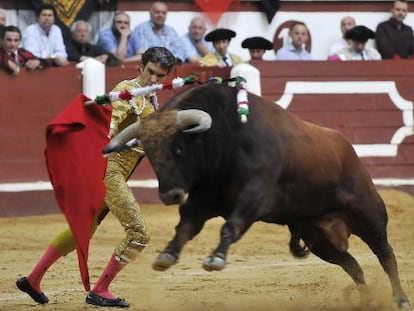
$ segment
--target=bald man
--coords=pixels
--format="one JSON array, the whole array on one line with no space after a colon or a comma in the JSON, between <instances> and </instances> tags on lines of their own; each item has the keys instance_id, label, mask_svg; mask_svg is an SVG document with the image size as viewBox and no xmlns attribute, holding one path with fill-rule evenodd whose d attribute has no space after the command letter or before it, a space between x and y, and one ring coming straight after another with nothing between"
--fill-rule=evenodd
<instances>
[{"instance_id":1,"label":"bald man","mask_svg":"<svg viewBox=\"0 0 414 311\"><path fill-rule=\"evenodd\" d=\"M174 55L179 63L184 62L184 52L181 39L177 32L173 27L166 24L166 22L168 11L168 5L164 2L156 1L152 3L149 13L150 15L150 20L142 23L135 27L131 35L135 38L138 44L138 53L142 53L151 47L164 47L170 50Z\"/></svg>"},{"instance_id":2,"label":"bald man","mask_svg":"<svg viewBox=\"0 0 414 311\"><path fill-rule=\"evenodd\" d=\"M204 36L206 32L206 25L205 20L201 17L194 17L191 21L188 28L188 32L181 36L182 42L184 46L184 52L185 62L190 63L197 63L201 58L210 53L214 53L214 48L211 42L207 42Z\"/></svg>"},{"instance_id":3,"label":"bald man","mask_svg":"<svg viewBox=\"0 0 414 311\"><path fill-rule=\"evenodd\" d=\"M342 35L342 37L333 44L330 47L328 56L334 55L336 53L341 50L350 46L351 45L351 41L344 38L345 34L348 30L350 30L356 26L356 22L354 18L351 16L344 16L340 21L340 27Z\"/></svg>"}]
</instances>

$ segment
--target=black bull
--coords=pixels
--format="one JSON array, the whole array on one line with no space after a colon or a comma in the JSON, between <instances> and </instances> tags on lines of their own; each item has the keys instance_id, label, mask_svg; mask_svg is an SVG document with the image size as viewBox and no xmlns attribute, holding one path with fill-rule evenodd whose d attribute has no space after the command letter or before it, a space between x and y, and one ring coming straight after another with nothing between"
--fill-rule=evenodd
<instances>
[{"instance_id":1,"label":"black bull","mask_svg":"<svg viewBox=\"0 0 414 311\"><path fill-rule=\"evenodd\" d=\"M179 204L180 220L176 228L176 234L156 260L152 268L158 270L165 270L176 262L184 245L200 232L207 220L221 215L226 221L221 230L221 237L218 246L203 262L204 270L223 270L230 245L238 240L257 221L287 225L292 235L290 246L292 253L297 256L304 256L309 250L323 260L341 266L359 286L366 284L361 267L348 251L348 239L351 233L358 236L374 251L391 282L394 299L400 308L409 308L408 299L400 284L395 256L387 238L387 214L383 201L376 190L369 175L358 158L352 146L339 132L301 120L270 101L249 93L248 97L250 112L247 123L241 123L237 108L237 88L208 84L188 89L172 98L157 112L124 130L105 148L104 153L121 150L121 146L134 137L139 137L159 181L159 196L165 204ZM300 246L300 240L304 241L305 247Z\"/></svg>"}]
</instances>

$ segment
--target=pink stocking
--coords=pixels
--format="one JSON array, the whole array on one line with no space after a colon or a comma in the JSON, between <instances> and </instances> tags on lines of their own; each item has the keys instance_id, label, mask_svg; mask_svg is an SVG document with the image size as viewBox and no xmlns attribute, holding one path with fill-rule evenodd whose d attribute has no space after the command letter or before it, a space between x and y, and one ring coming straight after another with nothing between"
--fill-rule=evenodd
<instances>
[{"instance_id":1,"label":"pink stocking","mask_svg":"<svg viewBox=\"0 0 414 311\"><path fill-rule=\"evenodd\" d=\"M103 272L92 290L94 293L102 297L110 299L114 299L117 298L109 292L109 286L112 281L115 277L123 268L126 264L123 264L116 260L116 256L117 255L113 254L107 266Z\"/></svg>"},{"instance_id":2,"label":"pink stocking","mask_svg":"<svg viewBox=\"0 0 414 311\"><path fill-rule=\"evenodd\" d=\"M53 264L55 262L62 256L52 245L49 245L44 254L34 268L27 278L30 284L34 289L40 293L41 291L40 284L44 275L46 272Z\"/></svg>"}]
</instances>

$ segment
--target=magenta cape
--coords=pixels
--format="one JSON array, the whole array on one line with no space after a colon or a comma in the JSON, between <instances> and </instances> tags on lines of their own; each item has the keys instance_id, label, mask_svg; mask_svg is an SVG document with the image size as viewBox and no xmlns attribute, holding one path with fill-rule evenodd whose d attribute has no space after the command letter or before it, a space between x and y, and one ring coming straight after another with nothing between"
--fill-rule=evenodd
<instances>
[{"instance_id":1,"label":"magenta cape","mask_svg":"<svg viewBox=\"0 0 414 311\"><path fill-rule=\"evenodd\" d=\"M93 104L85 107L84 102L90 99L83 95L78 95L48 125L46 131L46 163L50 179L53 186L55 196L58 204L64 214L76 240L79 267L82 280L85 290L90 291L89 273L87 264L90 235L93 218L102 206L106 190L104 184L104 176L106 168L106 160L102 155L102 149L110 141L107 137L110 122L112 107Z\"/></svg>"}]
</instances>

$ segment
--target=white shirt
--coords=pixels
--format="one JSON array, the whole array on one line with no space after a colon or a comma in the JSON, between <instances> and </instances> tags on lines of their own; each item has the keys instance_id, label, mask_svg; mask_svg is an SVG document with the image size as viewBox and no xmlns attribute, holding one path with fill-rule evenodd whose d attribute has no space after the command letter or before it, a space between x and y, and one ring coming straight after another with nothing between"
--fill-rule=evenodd
<instances>
[{"instance_id":1,"label":"white shirt","mask_svg":"<svg viewBox=\"0 0 414 311\"><path fill-rule=\"evenodd\" d=\"M376 49L370 47L366 47L362 52L363 53L358 53L352 48L349 47L337 52L336 55L340 60L358 60L362 61L381 60L381 56L379 53Z\"/></svg>"},{"instance_id":2,"label":"white shirt","mask_svg":"<svg viewBox=\"0 0 414 311\"><path fill-rule=\"evenodd\" d=\"M349 47L348 41L343 38L338 39L335 43L331 45L329 49L329 53L328 56L334 55L335 54L339 51L348 47Z\"/></svg>"},{"instance_id":3,"label":"white shirt","mask_svg":"<svg viewBox=\"0 0 414 311\"><path fill-rule=\"evenodd\" d=\"M54 56L59 56L67 58L67 54L63 39L63 36L60 28L56 25L52 25L48 36L37 22L36 24L29 25L25 30L23 34L22 42L22 46L36 56L40 58L50 58Z\"/></svg>"}]
</instances>

